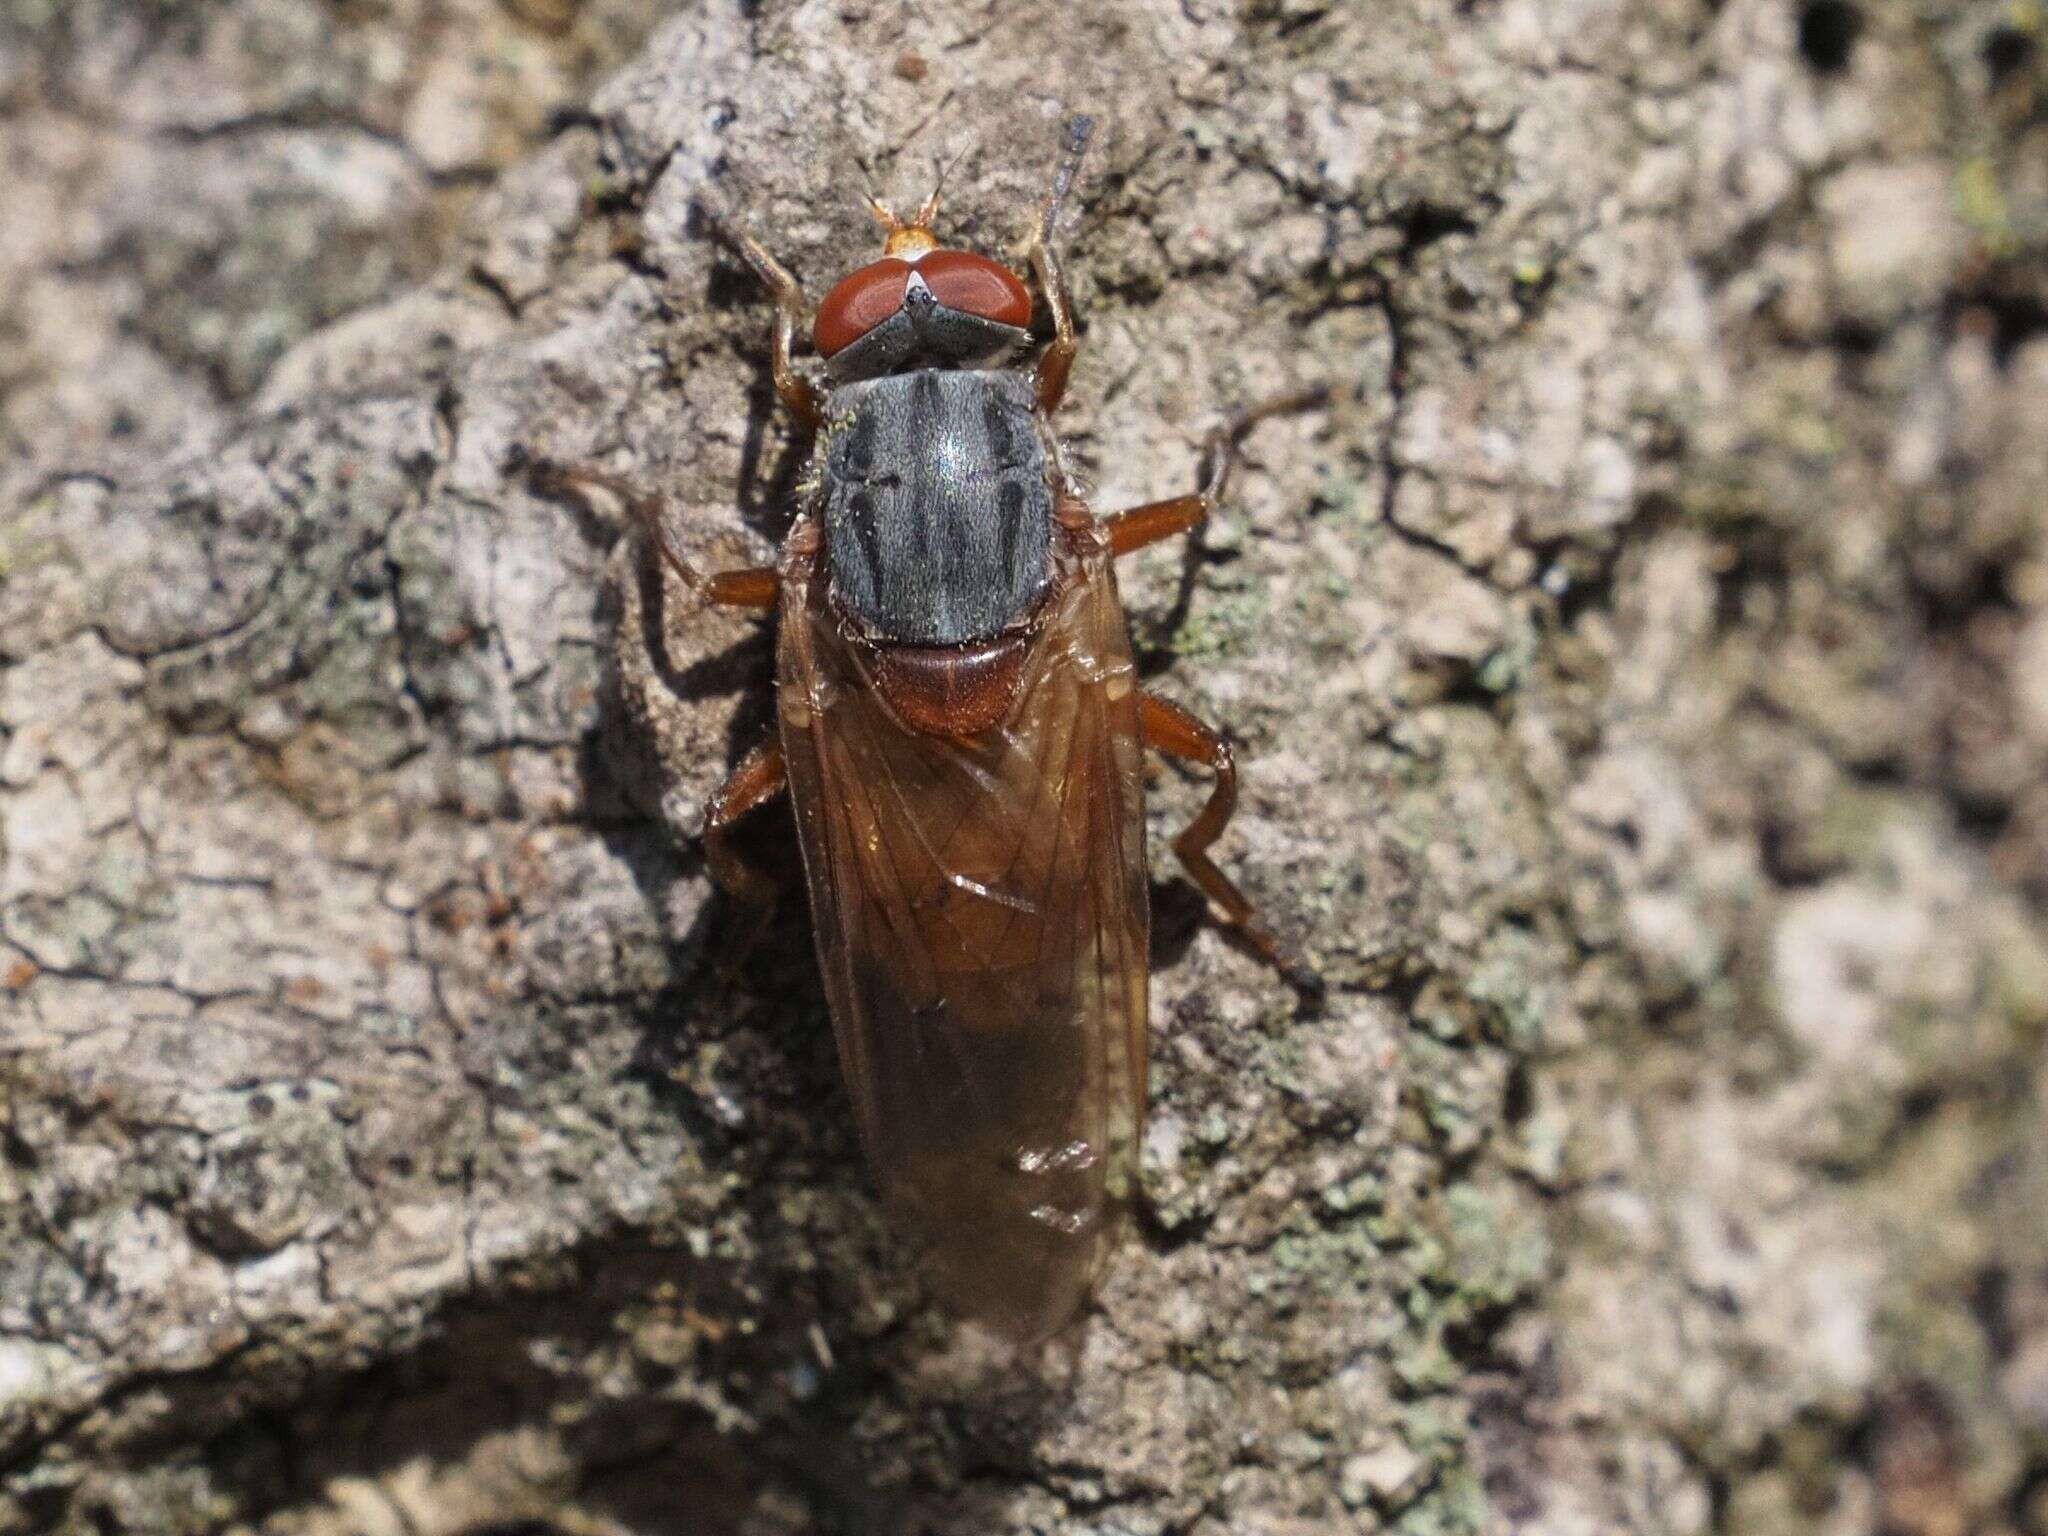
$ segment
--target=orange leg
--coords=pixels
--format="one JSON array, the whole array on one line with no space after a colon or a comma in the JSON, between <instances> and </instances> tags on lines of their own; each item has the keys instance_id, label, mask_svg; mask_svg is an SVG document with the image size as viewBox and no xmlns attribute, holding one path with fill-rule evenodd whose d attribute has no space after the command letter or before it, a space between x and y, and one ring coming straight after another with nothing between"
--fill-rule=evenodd
<instances>
[{"instance_id":1,"label":"orange leg","mask_svg":"<svg viewBox=\"0 0 2048 1536\"><path fill-rule=\"evenodd\" d=\"M1141 731L1146 745L1181 760L1202 763L1216 774L1213 792L1198 816L1174 839L1173 848L1194 884L1218 907L1256 951L1301 993L1314 998L1325 988L1321 978L1259 920L1252 902L1212 860L1208 851L1230 821L1237 803L1237 777L1232 748L1222 736L1178 705L1145 692L1139 698Z\"/></svg>"},{"instance_id":2,"label":"orange leg","mask_svg":"<svg viewBox=\"0 0 2048 1536\"><path fill-rule=\"evenodd\" d=\"M806 430L815 432L823 423L823 410L817 388L794 364L793 353L796 334L807 322L807 304L799 281L755 239L707 207L704 213L723 238L746 260L770 291L777 308L771 355L771 373L776 391L783 404Z\"/></svg>"},{"instance_id":3,"label":"orange leg","mask_svg":"<svg viewBox=\"0 0 2048 1536\"><path fill-rule=\"evenodd\" d=\"M760 745L747 754L707 804L703 834L705 860L717 885L749 905L762 908L772 905L778 890L774 881L742 857L732 843L730 825L747 812L784 793L787 787L785 761L779 745L771 741Z\"/></svg>"},{"instance_id":4,"label":"orange leg","mask_svg":"<svg viewBox=\"0 0 2048 1536\"><path fill-rule=\"evenodd\" d=\"M659 499L620 477L592 467L543 464L535 472L544 491L581 494L594 489L617 499L641 526L671 568L693 590L701 593L707 602L719 606L759 610L773 609L779 597L779 573L774 566L752 567L704 575L683 556L669 536Z\"/></svg>"},{"instance_id":5,"label":"orange leg","mask_svg":"<svg viewBox=\"0 0 2048 1536\"><path fill-rule=\"evenodd\" d=\"M1208 493L1194 493L1136 507L1108 516L1106 530L1112 556L1119 557L1188 531L1206 520L1213 508L1214 500Z\"/></svg>"},{"instance_id":6,"label":"orange leg","mask_svg":"<svg viewBox=\"0 0 2048 1536\"><path fill-rule=\"evenodd\" d=\"M1201 488L1195 492L1132 508L1105 518L1112 555L1121 556L1191 529L1205 521L1222 502L1241 442L1254 426L1270 417L1312 407L1327 399L1328 389L1319 387L1270 399L1245 410L1208 434L1200 463Z\"/></svg>"},{"instance_id":7,"label":"orange leg","mask_svg":"<svg viewBox=\"0 0 2048 1536\"><path fill-rule=\"evenodd\" d=\"M1075 182L1093 126L1090 118L1076 115L1068 125L1066 145L1054 174L1031 253L1032 266L1046 297L1055 333L1038 360L1036 379L1039 408L1050 414L1062 401L1078 347L1068 286L1054 243L1056 221Z\"/></svg>"}]
</instances>

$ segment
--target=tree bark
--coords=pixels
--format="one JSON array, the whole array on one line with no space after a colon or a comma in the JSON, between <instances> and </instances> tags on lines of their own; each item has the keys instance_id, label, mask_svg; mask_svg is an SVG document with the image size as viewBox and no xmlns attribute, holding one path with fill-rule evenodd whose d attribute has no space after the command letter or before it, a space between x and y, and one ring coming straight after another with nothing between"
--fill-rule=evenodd
<instances>
[{"instance_id":1,"label":"tree bark","mask_svg":"<svg viewBox=\"0 0 2048 1536\"><path fill-rule=\"evenodd\" d=\"M0 151L12 167L0 268L0 1533L855 1533L2048 1532L2048 275L2048 70L2031 11L1907 0L1052 4L976 8L550 0L363 8L258 0L208 7L99 1L0 20ZM615 510L544 494L535 463L596 462L673 500L677 536L712 563L761 559L786 523L802 465L767 381L768 300L691 210L711 200L821 291L876 249L862 192L914 205L945 168L944 237L1016 260L1070 110L1100 120L1070 253L1084 342L1062 430L1105 510L1190 489L1201 433L1231 408L1327 382L1329 408L1261 425L1225 512L1187 553L1141 556L1126 594L1149 683L1232 732L1246 796L1220 856L1332 982L1308 1012L1158 867L1146 1216L1072 1340L1007 1362L926 1305L871 1202L796 892L745 959L692 840L701 801L767 723L762 627L668 592ZM1205 786L1167 769L1152 784L1155 847L1195 811ZM754 846L788 861L779 809Z\"/></svg>"}]
</instances>

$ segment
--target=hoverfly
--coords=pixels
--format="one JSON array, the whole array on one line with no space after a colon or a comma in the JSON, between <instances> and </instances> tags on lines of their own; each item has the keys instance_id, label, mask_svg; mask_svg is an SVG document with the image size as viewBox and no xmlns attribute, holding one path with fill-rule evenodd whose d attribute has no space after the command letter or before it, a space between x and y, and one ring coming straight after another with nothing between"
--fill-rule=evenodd
<instances>
[{"instance_id":1,"label":"hoverfly","mask_svg":"<svg viewBox=\"0 0 2048 1536\"><path fill-rule=\"evenodd\" d=\"M706 808L703 850L715 880L743 901L770 901L774 886L734 848L733 822L786 792L794 807L838 1051L872 1169L896 1220L918 1246L933 1287L957 1310L1019 1343L1049 1337L1081 1309L1133 1196L1146 1100L1148 908L1141 751L1147 745L1215 772L1209 802L1173 845L1189 876L1251 944L1304 990L1317 987L1208 854L1235 809L1236 771L1228 742L1183 709L1139 687L1112 566L1117 558L1197 526L1221 500L1236 440L1259 418L1321 397L1273 401L1211 436L1198 490L1102 518L1086 507L1066 473L1051 425L1076 356L1075 320L1053 235L1089 139L1088 119L1074 119L1035 232L1030 264L1050 313L1052 339L1024 366L1034 299L1024 280L987 256L942 246L931 232L937 192L907 222L869 198L887 232L883 257L837 282L810 318L799 282L751 236L713 219L774 295L772 378L780 401L815 439L796 517L775 566L699 574L668 537L659 502L597 471L557 471L560 482L598 485L627 501L672 569L712 603L777 613L777 730L743 759ZM816 385L792 359L805 320L829 381Z\"/></svg>"}]
</instances>

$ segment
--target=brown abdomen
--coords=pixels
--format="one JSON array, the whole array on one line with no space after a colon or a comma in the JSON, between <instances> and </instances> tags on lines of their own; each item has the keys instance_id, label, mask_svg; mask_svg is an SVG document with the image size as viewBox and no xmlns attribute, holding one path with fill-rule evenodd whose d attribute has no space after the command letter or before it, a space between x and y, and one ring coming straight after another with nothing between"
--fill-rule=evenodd
<instances>
[{"instance_id":1,"label":"brown abdomen","mask_svg":"<svg viewBox=\"0 0 2048 1536\"><path fill-rule=\"evenodd\" d=\"M958 646L937 647L877 645L869 653L874 685L904 726L926 736L971 737L1002 723L1014 704L1029 648L1029 636L1017 635Z\"/></svg>"}]
</instances>

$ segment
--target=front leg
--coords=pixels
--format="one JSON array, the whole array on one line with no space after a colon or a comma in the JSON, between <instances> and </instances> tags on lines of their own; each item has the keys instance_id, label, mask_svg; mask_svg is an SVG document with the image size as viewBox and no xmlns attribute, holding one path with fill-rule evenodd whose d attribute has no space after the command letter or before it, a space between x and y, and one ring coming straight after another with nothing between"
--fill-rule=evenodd
<instances>
[{"instance_id":1,"label":"front leg","mask_svg":"<svg viewBox=\"0 0 2048 1536\"><path fill-rule=\"evenodd\" d=\"M1325 989L1322 978L1259 920L1254 904L1212 860L1208 851L1234 815L1237 798L1237 776L1232 749L1225 739L1186 710L1156 695L1141 693L1139 700L1141 734L1146 745L1176 758L1205 765L1216 775L1211 795L1199 814L1174 840L1173 848L1191 880L1267 962L1305 998L1319 998Z\"/></svg>"},{"instance_id":2,"label":"front leg","mask_svg":"<svg viewBox=\"0 0 2048 1536\"><path fill-rule=\"evenodd\" d=\"M1055 223L1074 184L1092 131L1092 119L1078 115L1069 122L1066 147L1057 166L1031 250L1031 262L1047 302L1055 333L1037 362L1036 389L1039 407L1050 414L1062 401L1078 347L1068 286L1055 245Z\"/></svg>"},{"instance_id":3,"label":"front leg","mask_svg":"<svg viewBox=\"0 0 2048 1536\"><path fill-rule=\"evenodd\" d=\"M707 220L727 243L749 263L771 294L777 308L771 355L771 373L778 397L806 431L816 432L823 424L823 409L817 388L795 364L793 355L796 333L808 325L808 307L799 280L750 235L701 203Z\"/></svg>"}]
</instances>

